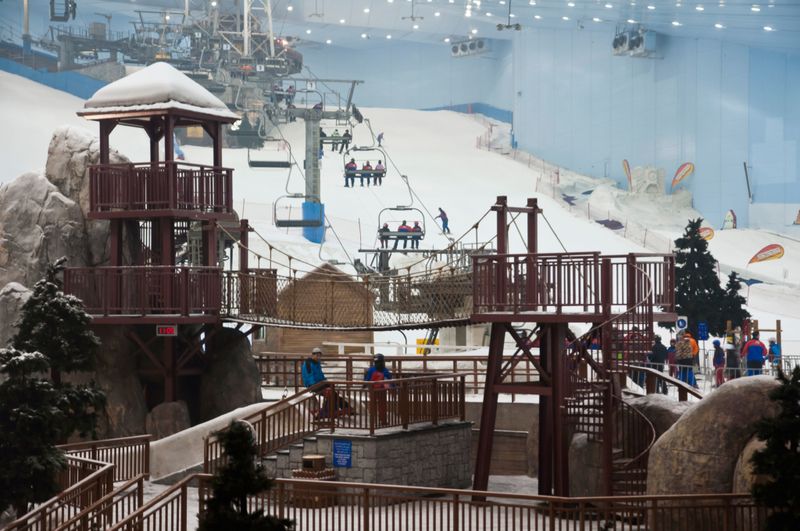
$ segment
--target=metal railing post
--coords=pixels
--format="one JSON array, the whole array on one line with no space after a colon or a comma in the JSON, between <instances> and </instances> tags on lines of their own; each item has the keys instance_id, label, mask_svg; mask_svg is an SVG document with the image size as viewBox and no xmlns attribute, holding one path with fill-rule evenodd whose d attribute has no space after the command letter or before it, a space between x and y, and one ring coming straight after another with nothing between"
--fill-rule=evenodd
<instances>
[{"instance_id":1,"label":"metal railing post","mask_svg":"<svg viewBox=\"0 0 800 531\"><path fill-rule=\"evenodd\" d=\"M369 409L369 429L370 435L373 435L375 431L376 417L375 385L370 385L368 390L369 404L368 411Z\"/></svg>"},{"instance_id":2,"label":"metal railing post","mask_svg":"<svg viewBox=\"0 0 800 531\"><path fill-rule=\"evenodd\" d=\"M452 531L459 531L460 528L459 523L459 495L454 493L453 497L453 501L452 524Z\"/></svg>"},{"instance_id":3,"label":"metal railing post","mask_svg":"<svg viewBox=\"0 0 800 531\"><path fill-rule=\"evenodd\" d=\"M369 488L364 488L363 510L363 514L362 531L370 531L369 512Z\"/></svg>"},{"instance_id":4,"label":"metal railing post","mask_svg":"<svg viewBox=\"0 0 800 531\"><path fill-rule=\"evenodd\" d=\"M438 386L438 380L434 378L431 382L431 405L432 409L431 413L432 417L432 422L433 426L438 425L439 401Z\"/></svg>"},{"instance_id":5,"label":"metal railing post","mask_svg":"<svg viewBox=\"0 0 800 531\"><path fill-rule=\"evenodd\" d=\"M407 382L402 382L400 389L400 405L399 403L402 428L407 431L409 424L409 391Z\"/></svg>"},{"instance_id":6,"label":"metal railing post","mask_svg":"<svg viewBox=\"0 0 800 531\"><path fill-rule=\"evenodd\" d=\"M181 487L180 501L181 505L180 508L181 512L180 517L180 527L181 531L187 531L187 504L188 500L187 483L183 483Z\"/></svg>"}]
</instances>

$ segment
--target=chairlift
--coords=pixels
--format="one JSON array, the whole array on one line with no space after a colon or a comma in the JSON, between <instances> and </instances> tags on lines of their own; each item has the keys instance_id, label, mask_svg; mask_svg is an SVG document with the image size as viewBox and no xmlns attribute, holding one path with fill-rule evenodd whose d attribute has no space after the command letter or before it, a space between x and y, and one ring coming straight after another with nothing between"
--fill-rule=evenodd
<instances>
[{"instance_id":1,"label":"chairlift","mask_svg":"<svg viewBox=\"0 0 800 531\"><path fill-rule=\"evenodd\" d=\"M383 228L384 224L390 224L390 232L379 232L379 239L393 240L402 239L412 240L412 239L424 240L426 232L425 219L424 215L421 210L414 207L400 206L384 208L379 214L378 221L378 229ZM422 228L422 232L401 232L391 226L394 222L399 227L403 220L409 223L419 222Z\"/></svg>"},{"instance_id":2,"label":"chairlift","mask_svg":"<svg viewBox=\"0 0 800 531\"><path fill-rule=\"evenodd\" d=\"M288 143L283 140L272 137L263 138L265 142L271 142L277 144L277 149L271 150L265 150L277 152L284 151L286 152L285 161L283 156L278 160L253 160L251 157L251 149L249 146L247 153L248 164L250 168L259 169L291 169L292 165L292 160L291 149Z\"/></svg>"},{"instance_id":3,"label":"chairlift","mask_svg":"<svg viewBox=\"0 0 800 531\"><path fill-rule=\"evenodd\" d=\"M387 160L386 152L380 147L353 147L348 149L343 155L343 161L344 175L345 179L352 177L357 177L361 178L365 177L382 178L386 177L386 169L380 170L371 169L363 170L362 168L366 162L377 164L377 161L383 161L385 167ZM346 170L347 165L350 161L350 159L354 159L359 168L356 170ZM370 153L374 153L374 156L369 156ZM420 217L422 218L424 223L424 217Z\"/></svg>"},{"instance_id":4,"label":"chairlift","mask_svg":"<svg viewBox=\"0 0 800 531\"><path fill-rule=\"evenodd\" d=\"M300 194L290 194L279 197L273 204L273 217L276 227L281 228L318 228L324 226L324 216L320 214L319 218L311 219L292 219L288 217L280 218L278 214L279 203L284 203L290 200L301 199L305 202L307 196ZM299 209L302 217L302 205Z\"/></svg>"}]
</instances>

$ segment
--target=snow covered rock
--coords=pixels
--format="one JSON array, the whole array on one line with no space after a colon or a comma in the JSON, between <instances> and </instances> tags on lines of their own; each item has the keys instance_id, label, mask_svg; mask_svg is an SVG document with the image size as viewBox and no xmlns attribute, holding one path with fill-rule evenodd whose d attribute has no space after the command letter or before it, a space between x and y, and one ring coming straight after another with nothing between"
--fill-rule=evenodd
<instances>
[{"instance_id":1,"label":"snow covered rock","mask_svg":"<svg viewBox=\"0 0 800 531\"><path fill-rule=\"evenodd\" d=\"M43 277L47 264L66 255L69 267L84 267L88 265L88 243L84 228L83 214L79 206L60 192L57 187L46 179L42 171L26 173L0 188L0 288L11 282L17 282L25 286L32 286Z\"/></svg>"},{"instance_id":2,"label":"snow covered rock","mask_svg":"<svg viewBox=\"0 0 800 531\"><path fill-rule=\"evenodd\" d=\"M30 298L32 291L20 284L12 281L0 290L0 348L5 348L10 340L17 332L14 324L18 318L18 313L26 301Z\"/></svg>"},{"instance_id":3,"label":"snow covered rock","mask_svg":"<svg viewBox=\"0 0 800 531\"><path fill-rule=\"evenodd\" d=\"M579 433L573 436L569 449L569 491L571 497L594 497L603 495L602 443L594 441L589 441L587 434Z\"/></svg>"},{"instance_id":4,"label":"snow covered rock","mask_svg":"<svg viewBox=\"0 0 800 531\"><path fill-rule=\"evenodd\" d=\"M663 168L655 169L652 165L648 164L643 168L639 166L631 170L631 194L645 194L655 196L662 196L666 195L665 186L665 171Z\"/></svg>"},{"instance_id":5,"label":"snow covered rock","mask_svg":"<svg viewBox=\"0 0 800 531\"><path fill-rule=\"evenodd\" d=\"M45 172L47 179L57 187L61 193L79 205L85 218L90 208L89 165L99 164L99 136L84 128L75 126L61 126L54 132L48 150L48 156ZM84 224L89 244L88 257L90 266L107 265L110 249L109 222L104 220L85 220ZM112 148L109 154L109 162L113 164L128 163L129 159ZM124 248L123 254L130 256L130 249Z\"/></svg>"}]
</instances>

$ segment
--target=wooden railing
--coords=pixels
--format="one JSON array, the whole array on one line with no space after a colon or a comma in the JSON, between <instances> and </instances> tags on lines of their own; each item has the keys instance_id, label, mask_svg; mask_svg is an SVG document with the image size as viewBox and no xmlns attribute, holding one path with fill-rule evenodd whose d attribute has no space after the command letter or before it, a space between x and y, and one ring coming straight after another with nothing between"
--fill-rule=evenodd
<instances>
[{"instance_id":1,"label":"wooden railing","mask_svg":"<svg viewBox=\"0 0 800 531\"><path fill-rule=\"evenodd\" d=\"M88 314L105 317L121 315L132 316L145 316L154 314L187 316L194 315L219 315L221 296L221 269L212 267L145 266L125 267L69 268L64 272L64 292L82 300Z\"/></svg>"},{"instance_id":2,"label":"wooden railing","mask_svg":"<svg viewBox=\"0 0 800 531\"><path fill-rule=\"evenodd\" d=\"M67 454L67 467L56 478L63 492L12 523L4 529L19 531L50 531L55 529L90 530L90 522L111 522L113 518L120 518L142 504L143 482L149 475L149 446L151 435L61 445L57 447ZM114 482L130 480L124 485L114 490Z\"/></svg>"},{"instance_id":3,"label":"wooden railing","mask_svg":"<svg viewBox=\"0 0 800 531\"><path fill-rule=\"evenodd\" d=\"M61 445L57 447L64 451L67 455L85 458L115 465L114 482L127 481L141 474L149 475L150 465L150 447L151 435L129 437Z\"/></svg>"},{"instance_id":4,"label":"wooden railing","mask_svg":"<svg viewBox=\"0 0 800 531\"><path fill-rule=\"evenodd\" d=\"M402 530L407 531L438 530L463 531L587 531L603 529L670 530L760 531L769 511L754 504L748 494L733 494L572 498L420 487L284 479L277 479L273 489L249 498L248 510L264 509L264 513L294 520L296 531ZM110 531L183 531L195 527L194 516L188 512L189 482L199 482L199 516L204 515L206 502L210 495L209 474L195 474L184 479L112 527Z\"/></svg>"},{"instance_id":5,"label":"wooden railing","mask_svg":"<svg viewBox=\"0 0 800 531\"><path fill-rule=\"evenodd\" d=\"M122 485L117 487L111 492L82 511L66 522L58 526L54 531L93 531L107 528L131 514L144 505L144 483L147 478L148 474L139 474Z\"/></svg>"},{"instance_id":6,"label":"wooden railing","mask_svg":"<svg viewBox=\"0 0 800 531\"><path fill-rule=\"evenodd\" d=\"M619 256L605 256L596 253L545 254L506 254L473 256L473 313L477 314L493 312L508 313L536 312L563 313L586 313L599 315L601 311L603 283L611 283L612 305L626 307L638 302L630 298L629 285L631 265L645 270L653 279L653 305L663 308L663 312L674 312L674 255L635 254ZM602 264L605 259L612 263L611 276L603 279Z\"/></svg>"},{"instance_id":7,"label":"wooden railing","mask_svg":"<svg viewBox=\"0 0 800 531\"><path fill-rule=\"evenodd\" d=\"M85 458L67 455L67 468L60 473L57 479L63 490L60 494L41 505L37 508L7 526L5 530L24 531L50 531L58 526L74 517L112 491L114 479L114 465Z\"/></svg>"},{"instance_id":8,"label":"wooden railing","mask_svg":"<svg viewBox=\"0 0 800 531\"><path fill-rule=\"evenodd\" d=\"M233 214L232 199L232 169L171 161L173 162L110 164L90 166L90 212L96 215L90 217L106 217L112 212L143 213L181 210L212 214Z\"/></svg>"},{"instance_id":9,"label":"wooden railing","mask_svg":"<svg viewBox=\"0 0 800 531\"><path fill-rule=\"evenodd\" d=\"M394 378L407 378L430 374L438 374L447 372L465 374L465 389L467 393L474 394L481 393L483 389L488 359L486 355L447 355L425 356L414 355L402 356L387 355L385 359L387 368ZM262 387L290 388L296 392L303 388L302 377L302 365L309 355L273 353L264 353L252 356L262 374ZM323 358L323 366L326 377L332 381L358 381L363 379L372 362L372 356L350 354ZM537 381L538 373L532 362L526 356L517 356L516 365L508 374L507 382L522 382ZM513 355L503 355L504 363L509 362Z\"/></svg>"},{"instance_id":10,"label":"wooden railing","mask_svg":"<svg viewBox=\"0 0 800 531\"><path fill-rule=\"evenodd\" d=\"M465 420L465 397L464 374L441 374L436 375L379 382L347 381L343 382L322 382L271 405L243 420L250 423L262 456L267 455L285 446L323 429L333 432L337 429L362 430L374 434L376 429L391 427L407 429L410 424L429 423L435 425L441 420L457 418ZM215 435L210 435L204 439L204 472L213 473L222 463L223 456L221 444Z\"/></svg>"}]
</instances>

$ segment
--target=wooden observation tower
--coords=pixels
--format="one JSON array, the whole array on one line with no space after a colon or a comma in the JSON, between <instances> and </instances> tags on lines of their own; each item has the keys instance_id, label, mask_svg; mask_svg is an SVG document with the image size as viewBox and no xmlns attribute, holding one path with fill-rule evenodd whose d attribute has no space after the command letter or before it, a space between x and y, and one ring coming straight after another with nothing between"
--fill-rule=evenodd
<instances>
[{"instance_id":1,"label":"wooden observation tower","mask_svg":"<svg viewBox=\"0 0 800 531\"><path fill-rule=\"evenodd\" d=\"M491 323L491 334L473 490L487 489L499 393L539 395L539 495L569 496L568 427L603 446L603 496L641 494L646 486L647 453L654 440L653 426L642 415L621 400L623 386L649 352L653 342L653 322L676 320L674 293L674 255L638 254L607 256L597 252L538 254L537 239L538 204L531 198L525 207L510 207L502 195L491 209L497 213L497 255L473 256L473 322ZM526 214L528 254L508 254L508 213ZM538 369L538 380L527 382L506 382L521 357L527 357ZM514 338L517 349L513 360L503 365L503 348L506 332ZM511 323L537 323L535 337L521 338ZM576 339L568 329L568 323L590 323L591 331ZM538 341L540 351L537 357L532 352L532 345Z\"/></svg>"},{"instance_id":2,"label":"wooden observation tower","mask_svg":"<svg viewBox=\"0 0 800 531\"><path fill-rule=\"evenodd\" d=\"M222 167L222 126L239 120L220 100L168 64L158 63L98 90L77 115L99 123L99 164L90 167L90 210L86 216L92 220L108 220L110 233L110 254L108 266L67 269L64 290L82 299L97 325L154 325L156 336L145 341L133 330L127 334L157 369L142 371L164 378L164 401L177 401L177 380L180 375L199 374L200 369L186 365L204 346L219 327L223 283L219 257L217 222L237 219L232 207L232 169ZM213 139L213 166L187 164L174 159L174 133L177 128L199 126ZM149 139L149 161L117 164L110 164L109 136L118 125L143 129L143 139ZM194 259L176 256L176 250L190 243L190 234L199 232L199 252L189 253ZM246 243L247 221L243 220L237 230ZM242 252L239 267L247 270L247 255ZM163 337L163 349L155 349L157 337ZM162 159L159 148L162 140L164 148Z\"/></svg>"}]
</instances>

